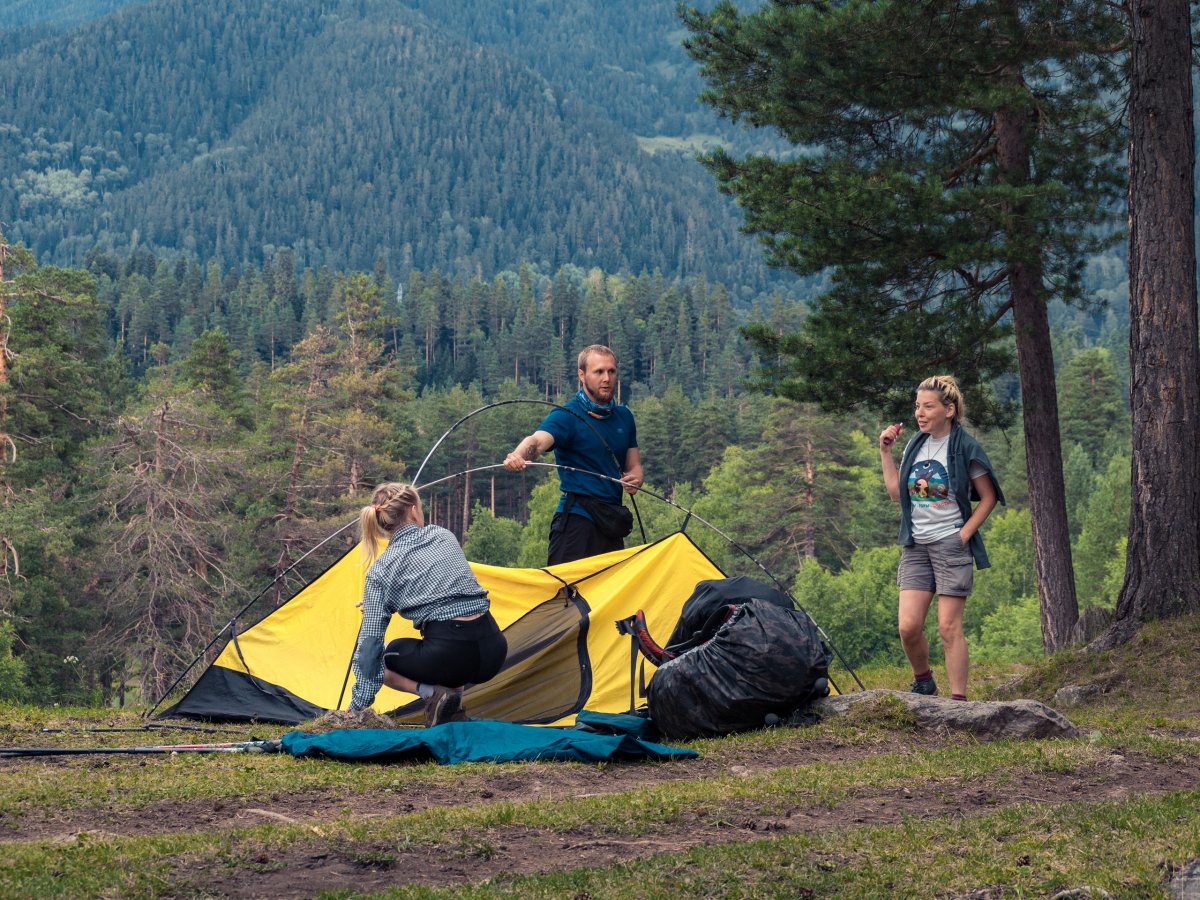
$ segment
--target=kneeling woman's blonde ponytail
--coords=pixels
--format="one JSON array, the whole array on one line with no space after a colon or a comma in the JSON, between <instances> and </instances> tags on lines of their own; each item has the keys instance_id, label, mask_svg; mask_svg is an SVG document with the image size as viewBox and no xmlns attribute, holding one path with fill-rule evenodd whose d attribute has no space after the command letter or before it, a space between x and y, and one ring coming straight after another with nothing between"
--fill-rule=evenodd
<instances>
[{"instance_id":1,"label":"kneeling woman's blonde ponytail","mask_svg":"<svg viewBox=\"0 0 1200 900\"><path fill-rule=\"evenodd\" d=\"M378 486L373 493L371 504L362 508L360 515L360 531L365 562L368 567L378 555L378 543L388 537L401 525L408 521L410 510L420 505L420 500L415 488L409 484L395 483L385 483Z\"/></svg>"}]
</instances>

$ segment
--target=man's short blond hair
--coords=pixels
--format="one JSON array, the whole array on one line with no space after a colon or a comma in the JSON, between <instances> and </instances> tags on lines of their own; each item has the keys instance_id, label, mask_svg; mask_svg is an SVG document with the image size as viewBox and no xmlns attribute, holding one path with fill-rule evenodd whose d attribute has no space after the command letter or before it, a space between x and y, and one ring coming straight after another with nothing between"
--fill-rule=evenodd
<instances>
[{"instance_id":1,"label":"man's short blond hair","mask_svg":"<svg viewBox=\"0 0 1200 900\"><path fill-rule=\"evenodd\" d=\"M597 354L611 357L617 363L617 356L610 348L604 345L594 344L585 348L579 353L577 368L582 371L586 371L589 356L593 354Z\"/></svg>"}]
</instances>

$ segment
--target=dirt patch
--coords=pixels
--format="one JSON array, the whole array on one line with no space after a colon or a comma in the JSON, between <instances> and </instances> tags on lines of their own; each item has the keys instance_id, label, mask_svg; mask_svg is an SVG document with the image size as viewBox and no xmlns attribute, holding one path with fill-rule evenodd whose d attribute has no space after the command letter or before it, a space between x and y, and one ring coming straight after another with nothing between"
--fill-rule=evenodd
<instances>
[{"instance_id":1,"label":"dirt patch","mask_svg":"<svg viewBox=\"0 0 1200 900\"><path fill-rule=\"evenodd\" d=\"M615 864L656 854L785 834L814 833L848 827L897 824L907 817L970 816L1024 802L1051 803L1094 802L1194 788L1200 779L1200 759L1164 762L1136 754L1114 754L1101 762L1070 773L1006 772L967 784L955 778L908 788L858 792L836 805L770 809L748 802L685 811L648 834L627 837L596 827L554 832L520 826L498 827L448 843L413 845L405 842L347 847L319 837L283 850L242 847L220 866L180 861L174 868L174 881L183 892L195 889L226 897L311 896L321 891L350 888L366 893L406 884L451 887L495 878Z\"/></svg>"},{"instance_id":2,"label":"dirt patch","mask_svg":"<svg viewBox=\"0 0 1200 900\"><path fill-rule=\"evenodd\" d=\"M5 822L0 816L0 840L66 840L80 831L116 836L137 836L252 826L274 821L292 824L315 824L342 816L379 816L407 814L434 808L546 799L581 798L620 793L662 783L709 778L731 772L748 775L819 762L851 762L884 753L910 750L913 742L899 738L892 741L864 746L828 741L805 742L771 749L770 754L737 745L698 759L657 763L631 763L602 766L556 763L530 764L514 770L464 776L454 785L409 784L393 792L358 795L307 790L248 798L226 798L150 803L131 808L118 804L70 809L29 809ZM0 772L17 777L36 778L40 768L71 768L87 778L87 771L149 767L162 757L112 757L54 757L0 760ZM921 746L931 746L924 737Z\"/></svg>"},{"instance_id":3,"label":"dirt patch","mask_svg":"<svg viewBox=\"0 0 1200 900\"><path fill-rule=\"evenodd\" d=\"M398 787L351 795L342 787L316 787L298 778L295 792L248 789L242 796L135 804L120 802L69 809L25 809L0 824L0 841L51 840L68 846L84 834L100 837L142 836L188 832L215 832L276 822L307 828L308 837L282 850L252 838L231 841L220 857L184 855L174 859L169 892L180 896L295 897L336 890L379 891L400 885L457 886L523 875L601 866L705 846L849 828L896 824L912 817L967 817L1021 803L1097 802L1194 788L1200 781L1200 756L1164 761L1142 752L1111 752L1096 761L1061 772L1032 772L1019 768L1003 769L985 778L964 779L951 772L933 782L891 789L864 784L833 806L788 804L780 799L736 801L676 812L644 834L622 834L601 825L554 831L515 824L452 837L439 843L415 843L398 834L394 841L349 841L330 821L411 814L430 809L617 795L664 784L730 776L749 776L818 763L853 764L876 756L970 743L970 736L904 730L857 743L828 734L799 730L764 743L730 741L705 744L704 756L696 760L595 765L554 763L469 768L460 778L404 778L408 765L364 766ZM15 779L62 778L65 772L84 779L140 772L163 765L164 756L92 756L0 759L0 777Z\"/></svg>"}]
</instances>

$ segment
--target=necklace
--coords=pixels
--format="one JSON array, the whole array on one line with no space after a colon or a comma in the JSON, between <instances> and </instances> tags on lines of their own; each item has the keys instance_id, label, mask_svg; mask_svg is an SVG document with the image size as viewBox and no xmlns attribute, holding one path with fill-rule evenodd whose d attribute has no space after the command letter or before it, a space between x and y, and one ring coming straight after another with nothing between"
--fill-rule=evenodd
<instances>
[{"instance_id":1,"label":"necklace","mask_svg":"<svg viewBox=\"0 0 1200 900\"><path fill-rule=\"evenodd\" d=\"M946 435L940 438L929 437L924 445L925 455L925 461L933 460L949 440L950 435Z\"/></svg>"}]
</instances>

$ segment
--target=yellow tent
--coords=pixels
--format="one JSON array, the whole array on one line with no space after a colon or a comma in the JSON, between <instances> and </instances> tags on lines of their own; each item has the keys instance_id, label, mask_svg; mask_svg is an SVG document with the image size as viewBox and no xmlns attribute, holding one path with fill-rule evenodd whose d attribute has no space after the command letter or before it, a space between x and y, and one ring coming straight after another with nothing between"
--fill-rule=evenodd
<instances>
[{"instance_id":1,"label":"yellow tent","mask_svg":"<svg viewBox=\"0 0 1200 900\"><path fill-rule=\"evenodd\" d=\"M643 609L651 634L669 634L698 581L725 577L683 532L659 541L544 569L512 569L472 564L479 581L489 592L493 614L510 642L506 666L494 680L468 689L464 700L471 716L527 723L566 722L581 709L603 712L626 712L631 702L631 638L618 632L615 623ZM277 610L232 639L182 700L162 715L297 723L348 705L353 678L349 668L362 616L356 606L361 596L365 572L357 547ZM373 709L419 720L420 703L411 696L383 687ZM394 618L386 640L416 634L408 621Z\"/></svg>"}]
</instances>

